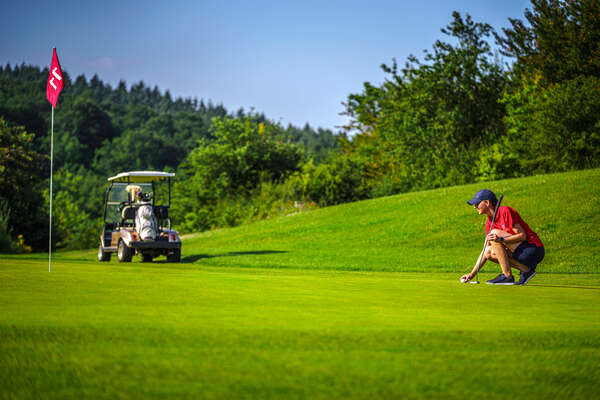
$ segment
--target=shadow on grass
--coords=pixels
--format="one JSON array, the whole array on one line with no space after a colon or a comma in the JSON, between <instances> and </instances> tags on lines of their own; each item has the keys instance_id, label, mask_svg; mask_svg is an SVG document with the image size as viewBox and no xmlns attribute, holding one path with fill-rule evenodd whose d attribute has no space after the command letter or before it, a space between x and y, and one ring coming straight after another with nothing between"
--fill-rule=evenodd
<instances>
[{"instance_id":1,"label":"shadow on grass","mask_svg":"<svg viewBox=\"0 0 600 400\"><path fill-rule=\"evenodd\" d=\"M583 289L600 290L600 287L585 286L565 285L558 285L538 284L527 284L527 286L544 287L560 288L577 289Z\"/></svg>"},{"instance_id":2,"label":"shadow on grass","mask_svg":"<svg viewBox=\"0 0 600 400\"><path fill-rule=\"evenodd\" d=\"M233 252L229 252L221 254L196 254L182 257L181 262L185 264L190 264L203 259L208 259L220 257L231 257L247 255L257 255L278 254L287 253L287 251L265 250L259 251L249 251ZM167 263L167 260L154 261L157 263Z\"/></svg>"}]
</instances>

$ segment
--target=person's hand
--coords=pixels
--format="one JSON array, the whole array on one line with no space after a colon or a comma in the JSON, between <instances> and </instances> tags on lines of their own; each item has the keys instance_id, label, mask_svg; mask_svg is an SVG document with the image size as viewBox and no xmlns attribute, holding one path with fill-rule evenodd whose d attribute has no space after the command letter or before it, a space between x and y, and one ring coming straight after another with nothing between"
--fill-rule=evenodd
<instances>
[{"instance_id":1,"label":"person's hand","mask_svg":"<svg viewBox=\"0 0 600 400\"><path fill-rule=\"evenodd\" d=\"M461 282L466 282L464 283L468 282L473 279L473 278L472 274L466 274L461 277Z\"/></svg>"},{"instance_id":2,"label":"person's hand","mask_svg":"<svg viewBox=\"0 0 600 400\"><path fill-rule=\"evenodd\" d=\"M499 239L502 237L494 233L489 233L487 237L488 241L495 241L500 242L503 240Z\"/></svg>"}]
</instances>

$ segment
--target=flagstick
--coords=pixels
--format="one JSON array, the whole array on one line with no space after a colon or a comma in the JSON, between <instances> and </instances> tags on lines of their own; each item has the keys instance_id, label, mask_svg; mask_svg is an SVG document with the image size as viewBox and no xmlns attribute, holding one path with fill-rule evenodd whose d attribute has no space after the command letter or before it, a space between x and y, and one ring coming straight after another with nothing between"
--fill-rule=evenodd
<instances>
[{"instance_id":1,"label":"flagstick","mask_svg":"<svg viewBox=\"0 0 600 400\"><path fill-rule=\"evenodd\" d=\"M53 183L53 135L54 113L54 107L52 107L51 128L51 153L50 176L50 204L49 217L50 215L49 222L49 272L51 272L51 260L52 238L52 203L53 191L52 187Z\"/></svg>"}]
</instances>

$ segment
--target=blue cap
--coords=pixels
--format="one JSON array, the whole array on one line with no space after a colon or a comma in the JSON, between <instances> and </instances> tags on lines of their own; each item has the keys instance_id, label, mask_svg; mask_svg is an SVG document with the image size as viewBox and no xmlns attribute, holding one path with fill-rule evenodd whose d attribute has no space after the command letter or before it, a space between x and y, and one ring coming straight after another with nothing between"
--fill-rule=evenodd
<instances>
[{"instance_id":1,"label":"blue cap","mask_svg":"<svg viewBox=\"0 0 600 400\"><path fill-rule=\"evenodd\" d=\"M468 205L473 205L477 204L482 201L486 200L490 200L493 204L497 203L497 199L495 194L490 190L486 189L482 189L477 192L471 200L467 201Z\"/></svg>"}]
</instances>

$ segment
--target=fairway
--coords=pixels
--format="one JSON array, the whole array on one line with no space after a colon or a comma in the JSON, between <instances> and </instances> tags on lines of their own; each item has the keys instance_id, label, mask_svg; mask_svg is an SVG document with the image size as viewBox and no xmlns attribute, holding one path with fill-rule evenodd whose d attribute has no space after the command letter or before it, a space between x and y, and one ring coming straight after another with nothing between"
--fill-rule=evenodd
<instances>
[{"instance_id":1,"label":"fairway","mask_svg":"<svg viewBox=\"0 0 600 400\"><path fill-rule=\"evenodd\" d=\"M193 264L135 263L128 264L56 261L50 274L46 260L39 257L13 257L0 259L0 333L2 398L118 398L461 398L479 396L490 398L593 398L600 378L600 276L594 275L540 274L526 287L498 287L486 285L461 285L454 273L408 273L221 268Z\"/></svg>"}]
</instances>

